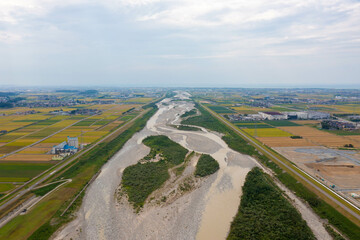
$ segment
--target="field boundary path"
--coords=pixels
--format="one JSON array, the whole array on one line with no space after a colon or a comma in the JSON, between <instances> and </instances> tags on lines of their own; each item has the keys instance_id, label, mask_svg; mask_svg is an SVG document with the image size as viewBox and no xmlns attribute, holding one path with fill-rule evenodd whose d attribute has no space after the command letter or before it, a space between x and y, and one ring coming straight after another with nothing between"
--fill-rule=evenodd
<instances>
[{"instance_id":1,"label":"field boundary path","mask_svg":"<svg viewBox=\"0 0 360 240\"><path fill-rule=\"evenodd\" d=\"M61 132L62 131L67 129L80 122L93 116L98 115L96 114L89 116L83 119L78 120L80 121L74 122L74 123L67 126L66 127L59 130L54 133L51 134L29 145L25 146L22 148L16 150L12 152L6 154L0 157L0 159L2 159L18 152L22 151L39 143Z\"/></svg>"},{"instance_id":2,"label":"field boundary path","mask_svg":"<svg viewBox=\"0 0 360 240\"><path fill-rule=\"evenodd\" d=\"M319 182L307 173L301 169L294 165L289 166L283 162L283 161L268 150L259 144L250 137L245 134L238 129L229 122L205 106L200 103L198 103L212 115L225 124L253 145L258 149L267 154L272 158L278 162L283 167L287 170L291 172L315 189L320 192L325 196L335 203L341 207L347 212L353 216L357 219L360 220L359 208L337 193L328 189L326 186L326 191L323 189L325 188L322 183ZM350 206L357 210L355 211L348 207ZM335 198L333 195L341 199L341 201ZM300 174L299 171L303 173L304 174ZM330 194L328 191L330 190Z\"/></svg>"}]
</instances>

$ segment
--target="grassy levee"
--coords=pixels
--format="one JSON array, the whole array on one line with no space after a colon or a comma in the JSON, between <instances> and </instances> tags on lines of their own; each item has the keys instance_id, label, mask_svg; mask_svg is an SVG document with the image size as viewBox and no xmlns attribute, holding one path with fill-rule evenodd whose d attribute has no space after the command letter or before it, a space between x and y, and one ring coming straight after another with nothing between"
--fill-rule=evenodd
<instances>
[{"instance_id":1,"label":"grassy levee","mask_svg":"<svg viewBox=\"0 0 360 240\"><path fill-rule=\"evenodd\" d=\"M55 182L57 183L50 184L46 186L35 189L31 191L33 193L38 196L42 196L46 195L46 194L54 189L59 185L63 183L64 182Z\"/></svg>"},{"instance_id":2,"label":"grassy levee","mask_svg":"<svg viewBox=\"0 0 360 240\"><path fill-rule=\"evenodd\" d=\"M244 239L251 240L272 239L285 240L289 239L306 240L316 239L310 229L302 218L300 214L289 202L282 194L282 191L276 186L268 175L264 174L260 168L256 167L247 174L245 183L242 189L242 193L241 202L238 211L231 225L229 234L227 240Z\"/></svg>"},{"instance_id":3,"label":"grassy levee","mask_svg":"<svg viewBox=\"0 0 360 240\"><path fill-rule=\"evenodd\" d=\"M125 129L115 138L108 142L103 142L98 145L77 159L72 166L68 168L54 179L71 178L72 182L60 188L48 196L33 208L27 214L18 216L0 229L0 239L37 239L35 240L47 239L60 227L74 218L74 213L81 204L84 193L75 201L64 215L60 216L74 198L84 187L89 181L93 175L97 173L104 163L121 148L132 135L140 130L145 126L148 119L155 113L157 109L153 108L135 121Z\"/></svg>"},{"instance_id":4,"label":"grassy levee","mask_svg":"<svg viewBox=\"0 0 360 240\"><path fill-rule=\"evenodd\" d=\"M181 122L184 124L195 125L204 127L211 130L219 132L224 134L223 139L228 145L228 146L236 151L252 156L260 161L264 165L274 171L276 177L299 197L306 201L321 218L328 219L329 223L335 227L350 239L357 239L360 234L360 229L358 221L348 213L345 217L341 212L345 212L341 207L334 204L330 205L332 201L324 196L319 192L294 174L290 172L290 173L284 171L285 169L281 167L282 165L278 163L269 155L258 150L241 136L210 113L211 110L207 109L196 103L196 106L201 113L201 115L192 117ZM291 167L293 164L287 160L283 162ZM275 156L279 156L280 159L285 159L278 154L270 150ZM264 145L253 138L250 138L260 145Z\"/></svg>"},{"instance_id":5,"label":"grassy levee","mask_svg":"<svg viewBox=\"0 0 360 240\"><path fill-rule=\"evenodd\" d=\"M150 153L142 160L148 161L153 159L158 155L162 158L157 162L152 162L138 163L128 167L124 170L122 180L122 188L128 196L129 201L138 212L144 204L148 196L155 190L161 187L162 185L169 177L168 169L174 166L176 166L184 162L188 150L171 140L165 136L162 135L158 136L150 136L142 140L144 144L151 148Z\"/></svg>"},{"instance_id":6,"label":"grassy levee","mask_svg":"<svg viewBox=\"0 0 360 240\"><path fill-rule=\"evenodd\" d=\"M195 173L194 171L195 176L200 177L204 177L212 174L216 172L219 168L219 163L213 158L210 155L206 154L202 154L199 159L196 166Z\"/></svg>"}]
</instances>

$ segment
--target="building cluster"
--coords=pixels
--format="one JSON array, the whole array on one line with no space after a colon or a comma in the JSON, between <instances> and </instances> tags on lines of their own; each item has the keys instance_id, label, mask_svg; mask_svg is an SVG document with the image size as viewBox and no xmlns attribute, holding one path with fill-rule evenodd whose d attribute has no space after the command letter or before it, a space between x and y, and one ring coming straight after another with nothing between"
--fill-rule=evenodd
<instances>
[{"instance_id":1,"label":"building cluster","mask_svg":"<svg viewBox=\"0 0 360 240\"><path fill-rule=\"evenodd\" d=\"M351 120L349 121L360 122L360 115L351 115L347 117L347 119Z\"/></svg>"},{"instance_id":2,"label":"building cluster","mask_svg":"<svg viewBox=\"0 0 360 240\"><path fill-rule=\"evenodd\" d=\"M331 120L325 120L321 122L322 128L325 129L343 130L352 130L356 129L356 124L349 122L345 121Z\"/></svg>"},{"instance_id":3,"label":"building cluster","mask_svg":"<svg viewBox=\"0 0 360 240\"><path fill-rule=\"evenodd\" d=\"M58 110L57 110L50 112L50 114L57 115L90 115L101 114L102 112L101 110L95 109L84 109L78 108L80 109L77 109L69 111L63 111L62 109Z\"/></svg>"},{"instance_id":4,"label":"building cluster","mask_svg":"<svg viewBox=\"0 0 360 240\"><path fill-rule=\"evenodd\" d=\"M266 112L258 112L258 113L264 121L265 120L286 120L288 115L284 114L278 112L270 111Z\"/></svg>"},{"instance_id":5,"label":"building cluster","mask_svg":"<svg viewBox=\"0 0 360 240\"><path fill-rule=\"evenodd\" d=\"M331 118L329 113L313 111L291 112L285 112L267 111L265 112L259 112L256 114L239 114L227 115L231 122L232 121L245 121L266 120L314 120L327 119Z\"/></svg>"},{"instance_id":6,"label":"building cluster","mask_svg":"<svg viewBox=\"0 0 360 240\"><path fill-rule=\"evenodd\" d=\"M69 155L70 154L74 154L78 151L79 147L78 137L67 137L67 141L65 141L59 144L52 147L51 154L57 154L63 156Z\"/></svg>"},{"instance_id":7,"label":"building cluster","mask_svg":"<svg viewBox=\"0 0 360 240\"><path fill-rule=\"evenodd\" d=\"M330 118L330 114L325 112L311 111L301 111L299 112L284 112L283 114L287 115L288 118L286 119L297 120L295 119L304 120L315 120L328 119Z\"/></svg>"}]
</instances>

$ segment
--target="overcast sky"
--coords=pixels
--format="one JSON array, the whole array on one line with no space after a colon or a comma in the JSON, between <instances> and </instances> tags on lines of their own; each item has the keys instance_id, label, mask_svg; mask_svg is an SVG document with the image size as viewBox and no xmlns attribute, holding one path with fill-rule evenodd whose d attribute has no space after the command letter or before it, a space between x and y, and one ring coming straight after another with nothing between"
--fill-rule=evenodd
<instances>
[{"instance_id":1,"label":"overcast sky","mask_svg":"<svg viewBox=\"0 0 360 240\"><path fill-rule=\"evenodd\" d=\"M0 85L14 85L25 86L29 85L76 86L204 86L228 87L329 86L360 86L360 1L355 0L218 0L21 0L0 0Z\"/></svg>"}]
</instances>

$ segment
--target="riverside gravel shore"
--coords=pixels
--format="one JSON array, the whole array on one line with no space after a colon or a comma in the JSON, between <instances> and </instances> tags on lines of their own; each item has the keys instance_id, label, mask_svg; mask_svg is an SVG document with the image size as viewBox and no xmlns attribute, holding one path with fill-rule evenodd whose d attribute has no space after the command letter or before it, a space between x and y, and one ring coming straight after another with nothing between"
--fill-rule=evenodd
<instances>
[{"instance_id":1,"label":"riverside gravel shore","mask_svg":"<svg viewBox=\"0 0 360 240\"><path fill-rule=\"evenodd\" d=\"M199 131L182 131L170 126L181 122L179 116L194 107L194 103L183 101L171 101L171 99L166 99L158 104L159 110L148 122L145 128L133 136L116 155L104 165L100 174L87 190L81 208L78 213L77 218L55 234L52 239L84 239L88 240L95 239L175 239L182 239L186 240L193 239L207 240L212 239L225 239L228 233L231 222L237 211L241 196L241 190L247 174L258 163L252 158L231 150L221 138L221 135L203 129ZM161 134L166 136L191 151L209 154L219 162L220 168L218 172L201 180L195 188L172 201L159 204L146 204L139 213L135 213L130 204L125 200L118 201L116 192L121 181L122 171L128 166L136 163L149 153L149 148L142 144L142 140L148 136ZM186 93L179 93L177 97L187 99Z\"/></svg>"}]
</instances>

